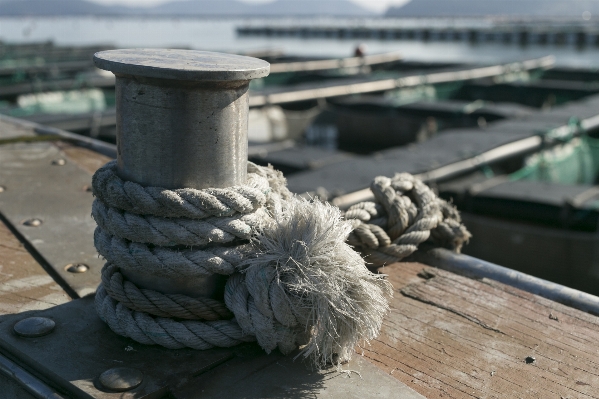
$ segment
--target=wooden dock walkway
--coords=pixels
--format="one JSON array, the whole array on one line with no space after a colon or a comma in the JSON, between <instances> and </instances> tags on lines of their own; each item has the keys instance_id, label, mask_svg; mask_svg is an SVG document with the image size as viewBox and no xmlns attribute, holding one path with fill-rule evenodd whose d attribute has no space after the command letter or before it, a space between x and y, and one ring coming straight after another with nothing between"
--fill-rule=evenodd
<instances>
[{"instance_id":1,"label":"wooden dock walkway","mask_svg":"<svg viewBox=\"0 0 599 399\"><path fill-rule=\"evenodd\" d=\"M592 343L599 337L598 318L508 286L489 280L477 281L419 264L401 263L383 268L396 289L392 309L385 321L381 336L368 347L364 347L364 356L395 377L428 398L591 398L599 396L599 349Z\"/></svg>"},{"instance_id":2,"label":"wooden dock walkway","mask_svg":"<svg viewBox=\"0 0 599 399\"><path fill-rule=\"evenodd\" d=\"M368 346L357 348L356 358L347 368L359 371L362 375L337 373L333 370L317 373L306 369L302 363L277 354L266 356L254 345L205 352L188 350L173 351L140 345L128 339L114 335L99 319L91 307L92 298L69 300L68 292L75 298L91 293L99 282L100 261L88 262L89 272L75 274L64 271L67 263L82 262L91 244L93 228L79 218L79 208L88 210L80 216L92 221L89 215L93 198L81 182L90 182L92 173L109 158L71 143L54 140L34 143L26 142L0 144L0 267L0 356L22 367L66 398L161 398L191 399L241 395L248 398L285 397L358 398L362 397L443 398L599 398L599 318L517 289L489 280L474 280L417 263L400 263L381 268L394 286L394 297L380 336ZM94 385L94 380L105 368L124 365L142 370L149 383L129 393L100 392ZM44 218L43 208L31 208L33 191L14 192L22 189L13 178L16 171L14 161L3 155L17 151L23 160L37 160L29 167L18 171L20 180L34 188L36 197L45 198L44 178L51 178L58 187L52 193L54 218ZM26 315L51 315L59 324L55 333L31 341L13 336L12 325ZM35 130L30 127L0 120L0 139L35 136ZM193 371L181 380L174 380L153 364L163 363ZM0 372L0 383L4 392L16 398L21 387ZM43 219L39 227L23 226L26 214ZM63 179L64 167L51 162L62 158L70 167L68 177ZM20 204L18 212L5 201L9 197ZM392 164L376 173L385 174L401 165Z\"/></svg>"}]
</instances>

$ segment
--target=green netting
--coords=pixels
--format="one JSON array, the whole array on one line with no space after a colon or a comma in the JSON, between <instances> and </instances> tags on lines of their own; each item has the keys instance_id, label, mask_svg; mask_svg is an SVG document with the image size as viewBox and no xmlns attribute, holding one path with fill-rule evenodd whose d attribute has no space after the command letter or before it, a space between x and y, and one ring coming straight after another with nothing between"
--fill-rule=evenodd
<instances>
[{"instance_id":1,"label":"green netting","mask_svg":"<svg viewBox=\"0 0 599 399\"><path fill-rule=\"evenodd\" d=\"M559 146L538 153L528 158L525 167L510 175L510 180L531 180L565 184L594 184L599 173L599 139L582 136Z\"/></svg>"}]
</instances>

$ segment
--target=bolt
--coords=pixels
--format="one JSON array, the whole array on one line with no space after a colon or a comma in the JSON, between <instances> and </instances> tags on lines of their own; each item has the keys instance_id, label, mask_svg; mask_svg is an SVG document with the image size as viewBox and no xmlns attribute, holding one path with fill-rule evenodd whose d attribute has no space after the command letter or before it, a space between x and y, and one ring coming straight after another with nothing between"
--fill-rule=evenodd
<instances>
[{"instance_id":1,"label":"bolt","mask_svg":"<svg viewBox=\"0 0 599 399\"><path fill-rule=\"evenodd\" d=\"M2 186L0 186L0 193L4 192L5 190L6 192L6 187Z\"/></svg>"},{"instance_id":2,"label":"bolt","mask_svg":"<svg viewBox=\"0 0 599 399\"><path fill-rule=\"evenodd\" d=\"M22 222L23 225L31 227L38 227L43 223L41 219L35 218L30 218L32 219L28 219Z\"/></svg>"},{"instance_id":3,"label":"bolt","mask_svg":"<svg viewBox=\"0 0 599 399\"><path fill-rule=\"evenodd\" d=\"M60 166L64 166L66 164L66 160L61 158L58 159L54 160L53 160L51 164L53 165Z\"/></svg>"},{"instance_id":4,"label":"bolt","mask_svg":"<svg viewBox=\"0 0 599 399\"><path fill-rule=\"evenodd\" d=\"M49 318L43 317L30 317L22 320L16 323L13 328L14 331L17 335L28 338L40 337L46 335L50 333L54 330L55 326L55 322Z\"/></svg>"},{"instance_id":5,"label":"bolt","mask_svg":"<svg viewBox=\"0 0 599 399\"><path fill-rule=\"evenodd\" d=\"M81 273L87 272L89 270L89 266L85 264L79 263L72 263L74 264L69 264L63 269L68 272L76 274Z\"/></svg>"},{"instance_id":6,"label":"bolt","mask_svg":"<svg viewBox=\"0 0 599 399\"><path fill-rule=\"evenodd\" d=\"M143 373L140 371L135 369L123 367L117 367L104 371L99 377L99 381L102 386L103 387L111 391L122 392L131 390L139 386L143 380Z\"/></svg>"}]
</instances>

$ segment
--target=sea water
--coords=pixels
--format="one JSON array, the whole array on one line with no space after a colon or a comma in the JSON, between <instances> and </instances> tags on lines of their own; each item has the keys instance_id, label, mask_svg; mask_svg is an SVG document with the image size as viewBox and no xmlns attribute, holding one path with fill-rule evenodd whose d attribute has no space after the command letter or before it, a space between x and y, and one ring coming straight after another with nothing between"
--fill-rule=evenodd
<instances>
[{"instance_id":1,"label":"sea water","mask_svg":"<svg viewBox=\"0 0 599 399\"><path fill-rule=\"evenodd\" d=\"M578 48L572 45L535 45L521 46L517 44L453 42L424 42L413 40L375 39L354 39L242 37L237 35L236 28L242 26L279 25L292 26L296 25L373 26L419 27L450 26L487 27L491 22L485 19L400 19L366 18L210 18L132 17L34 17L0 18L0 40L13 43L37 42L50 40L59 45L78 45L109 44L120 48L141 47L181 47L214 51L243 52L276 49L290 54L338 57L351 56L357 44L365 44L367 52L372 54L390 51L400 51L407 60L430 61L496 63L534 58L552 54L556 56L558 66L599 67L599 47L589 46Z\"/></svg>"}]
</instances>

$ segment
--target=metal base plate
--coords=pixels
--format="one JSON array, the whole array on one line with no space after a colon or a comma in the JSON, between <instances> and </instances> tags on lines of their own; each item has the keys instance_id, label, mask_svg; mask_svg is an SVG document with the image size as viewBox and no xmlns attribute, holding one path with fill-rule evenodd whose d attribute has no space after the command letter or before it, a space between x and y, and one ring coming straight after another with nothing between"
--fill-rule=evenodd
<instances>
[{"instance_id":1,"label":"metal base plate","mask_svg":"<svg viewBox=\"0 0 599 399\"><path fill-rule=\"evenodd\" d=\"M0 147L0 185L5 186L5 190L0 194L0 212L6 219L24 238L54 271L53 277L59 277L69 294L82 296L94 292L100 281L100 271L104 261L98 257L92 240L95 223L91 216L92 193L85 191L85 186L91 185L91 175L67 159L64 153L51 143L35 143L5 145ZM83 273L70 273L64 268L79 264L86 264L90 269ZM39 220L38 224L27 223L32 220Z\"/></svg>"},{"instance_id":2,"label":"metal base plate","mask_svg":"<svg viewBox=\"0 0 599 399\"><path fill-rule=\"evenodd\" d=\"M25 312L20 314L0 316L0 352L69 398L103 399L122 398L150 399L167 397L179 399L237 397L252 398L279 397L361 398L368 397L399 397L409 399L423 399L420 395L359 356L342 367L352 372L340 373L334 368L321 371L312 370L299 359L294 361L293 356L284 356L276 351L267 356L255 343L230 348L199 351L189 349L171 350L155 346L145 346L115 334L99 319L93 306L93 295L45 310ZM125 367L140 370L143 374L143 383L129 392L109 392L101 387L98 378L103 372L114 367ZM57 327L48 335L36 338L22 338L13 332L14 323L31 316L47 317L55 321Z\"/></svg>"}]
</instances>

